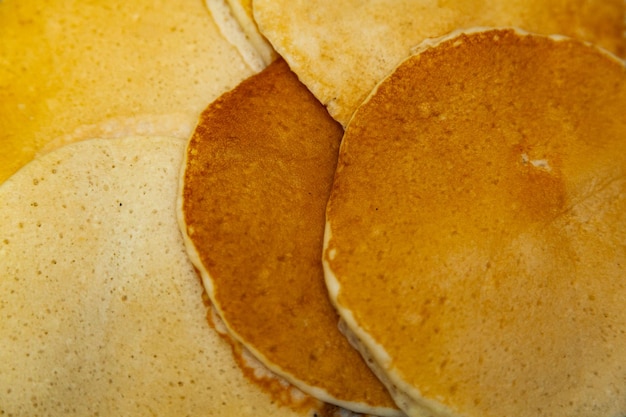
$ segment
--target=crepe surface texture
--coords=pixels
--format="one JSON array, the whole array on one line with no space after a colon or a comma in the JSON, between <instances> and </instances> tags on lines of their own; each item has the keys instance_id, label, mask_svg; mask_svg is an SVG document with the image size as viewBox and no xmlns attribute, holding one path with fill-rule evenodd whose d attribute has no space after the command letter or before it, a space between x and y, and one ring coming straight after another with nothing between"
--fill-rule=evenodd
<instances>
[{"instance_id":1,"label":"crepe surface texture","mask_svg":"<svg viewBox=\"0 0 626 417\"><path fill-rule=\"evenodd\" d=\"M208 103L254 72L243 60L238 51L220 32L202 0L186 0L182 2L155 1L77 1L49 2L7 0L0 2L0 183L38 153L72 141L93 137L119 137L137 135L158 135L188 138L200 113Z\"/></svg>"},{"instance_id":2,"label":"crepe surface texture","mask_svg":"<svg viewBox=\"0 0 626 417\"><path fill-rule=\"evenodd\" d=\"M345 131L327 213L324 261L328 289L350 335L409 416L517 416L623 416L626 412L626 123L626 70L622 61L601 50L568 38L539 36L512 30L475 31L446 37L403 62L360 107Z\"/></svg>"},{"instance_id":3,"label":"crepe surface texture","mask_svg":"<svg viewBox=\"0 0 626 417\"><path fill-rule=\"evenodd\" d=\"M281 59L213 102L204 112L188 146L180 196L180 220L192 260L201 272L209 295L230 331L270 368L313 396L355 411L388 415L400 413L384 387L337 328L338 317L328 299L321 262L325 209L336 164L339 144L343 131Z\"/></svg>"},{"instance_id":4,"label":"crepe surface texture","mask_svg":"<svg viewBox=\"0 0 626 417\"><path fill-rule=\"evenodd\" d=\"M286 406L243 375L228 343L207 324L202 286L186 254L175 213L178 178L186 141L178 139L134 137L107 140L95 139L69 145L35 159L0 186L0 382L0 415L13 416L171 415L182 416L312 416L315 410L300 405Z\"/></svg>"},{"instance_id":5,"label":"crepe surface texture","mask_svg":"<svg viewBox=\"0 0 626 417\"><path fill-rule=\"evenodd\" d=\"M270 41L278 53L285 58L300 79L328 109L331 115L345 126L356 109L379 80L385 76L402 60L410 54L410 49L427 38L442 36L456 29L480 26L515 26L529 31L547 34L564 34L596 43L626 58L626 7L623 0L547 0L513 1L488 0L479 2L463 0L440 1L410 0L387 1L335 0L310 1L306 0L254 0L253 5L254 15L262 34Z\"/></svg>"}]
</instances>

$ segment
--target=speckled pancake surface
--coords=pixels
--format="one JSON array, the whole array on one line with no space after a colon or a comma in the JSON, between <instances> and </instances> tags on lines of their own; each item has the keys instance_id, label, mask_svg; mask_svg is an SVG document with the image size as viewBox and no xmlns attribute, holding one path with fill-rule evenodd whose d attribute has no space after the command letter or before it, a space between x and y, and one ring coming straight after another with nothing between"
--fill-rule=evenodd
<instances>
[{"instance_id":1,"label":"speckled pancake surface","mask_svg":"<svg viewBox=\"0 0 626 417\"><path fill-rule=\"evenodd\" d=\"M315 410L307 407L311 400L286 405L245 376L231 351L231 346L208 325L201 283L190 262L177 224L175 206L179 174L186 141L181 139L136 137L106 140L95 139L69 145L33 160L0 186L0 416L122 416L174 415L179 416L312 416Z\"/></svg>"},{"instance_id":2,"label":"speckled pancake surface","mask_svg":"<svg viewBox=\"0 0 626 417\"><path fill-rule=\"evenodd\" d=\"M437 1L423 0L345 0L341 1L331 0L312 1L306 0L253 0L253 11L261 32L272 44L278 53L285 58L300 79L328 109L331 115L345 126L353 113L380 79L386 76L398 63L409 55L411 48L425 39L442 36L456 29L480 26L515 26L529 31L547 34L564 34L596 43L626 58L626 6L623 0L545 0L511 1L490 0L480 1L458 0Z\"/></svg>"},{"instance_id":3,"label":"speckled pancake surface","mask_svg":"<svg viewBox=\"0 0 626 417\"><path fill-rule=\"evenodd\" d=\"M189 137L200 113L208 103L254 72L243 60L238 51L221 33L202 0L187 0L180 2L156 1L65 1L43 2L28 0L5 0L0 2L0 183L40 152L72 141L94 137L120 137L136 135Z\"/></svg>"},{"instance_id":4,"label":"speckled pancake surface","mask_svg":"<svg viewBox=\"0 0 626 417\"><path fill-rule=\"evenodd\" d=\"M355 411L389 415L400 413L386 390L337 328L338 317L327 297L321 262L325 208L336 163L339 144L343 131L289 69L282 59L213 102L204 112L188 145L179 201L180 219L192 261L201 271L209 295L229 330L267 366L313 396Z\"/></svg>"},{"instance_id":5,"label":"speckled pancake surface","mask_svg":"<svg viewBox=\"0 0 626 417\"><path fill-rule=\"evenodd\" d=\"M603 51L568 38L542 37L508 29L452 35L412 56L383 81L359 109L346 129L327 212L324 259L327 286L352 339L390 388L399 404L410 416L623 416L626 412L626 144L626 70L623 62Z\"/></svg>"}]
</instances>

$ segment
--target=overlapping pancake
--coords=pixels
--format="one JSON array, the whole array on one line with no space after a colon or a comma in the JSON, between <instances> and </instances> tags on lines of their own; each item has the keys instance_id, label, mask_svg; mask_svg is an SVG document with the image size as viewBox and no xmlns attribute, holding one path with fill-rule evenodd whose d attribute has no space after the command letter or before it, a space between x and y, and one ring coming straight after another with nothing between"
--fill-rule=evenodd
<instances>
[{"instance_id":1,"label":"overlapping pancake","mask_svg":"<svg viewBox=\"0 0 626 417\"><path fill-rule=\"evenodd\" d=\"M222 36L202 0L186 0L182 2L117 0L87 3L79 1L50 2L6 0L0 3L0 183L33 157L41 149L88 137L116 137L132 135L162 135L189 138L200 113L208 103L253 73L233 46Z\"/></svg>"},{"instance_id":2,"label":"overlapping pancake","mask_svg":"<svg viewBox=\"0 0 626 417\"><path fill-rule=\"evenodd\" d=\"M89 416L149 415L228 416L319 416L318 403L304 397L287 406L245 376L232 355L231 346L207 324L202 285L188 259L176 219L175 207L180 168L186 140L146 137L103 140L96 139L72 144L33 160L0 187L0 414L9 416L58 415Z\"/></svg>"},{"instance_id":3,"label":"overlapping pancake","mask_svg":"<svg viewBox=\"0 0 626 417\"><path fill-rule=\"evenodd\" d=\"M491 30L451 36L409 58L384 80L358 110L346 129L327 212L324 261L328 290L355 345L370 359L407 414L414 416L618 416L626 414L626 149L626 69L622 61L601 50L564 37L545 37L512 30Z\"/></svg>"},{"instance_id":4,"label":"overlapping pancake","mask_svg":"<svg viewBox=\"0 0 626 417\"><path fill-rule=\"evenodd\" d=\"M179 212L181 229L186 237L191 259L200 270L208 293L230 331L270 368L313 396L355 411L384 415L400 413L383 386L337 328L338 317L328 299L321 262L325 208L336 163L339 144L343 131L281 59L218 99L205 110L188 145L182 179Z\"/></svg>"},{"instance_id":5,"label":"overlapping pancake","mask_svg":"<svg viewBox=\"0 0 626 417\"><path fill-rule=\"evenodd\" d=\"M309 1L305 0L254 0L254 15L262 34L266 36L279 54L283 56L300 79L328 109L331 115L345 126L354 111L380 79L387 75L400 61L408 56L410 48L427 38L442 36L456 29L479 26L516 26L526 30L546 34L565 34L596 43L626 58L626 7L623 0L540 0L516 1L486 0L482 1L452 0L441 1L409 0L390 1L334 0Z\"/></svg>"},{"instance_id":6,"label":"overlapping pancake","mask_svg":"<svg viewBox=\"0 0 626 417\"><path fill-rule=\"evenodd\" d=\"M225 37L234 45L238 48L248 65L256 71L260 71L276 59L277 55L270 44L260 33L253 17L252 6L252 0L205 0L208 7Z\"/></svg>"}]
</instances>

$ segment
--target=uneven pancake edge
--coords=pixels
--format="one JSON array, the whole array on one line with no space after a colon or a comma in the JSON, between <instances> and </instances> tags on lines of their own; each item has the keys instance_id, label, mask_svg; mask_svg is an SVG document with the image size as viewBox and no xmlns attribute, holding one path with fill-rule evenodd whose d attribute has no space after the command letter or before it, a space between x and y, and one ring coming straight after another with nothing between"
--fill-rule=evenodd
<instances>
[{"instance_id":1,"label":"uneven pancake edge","mask_svg":"<svg viewBox=\"0 0 626 417\"><path fill-rule=\"evenodd\" d=\"M321 393L311 389L308 385L290 375L285 375L285 372L276 366L272 366L270 362L257 350L247 345L243 339L227 322L222 319L223 313L220 308L219 304L214 302L215 294L215 288L211 276L201 260L199 253L190 235L187 227L184 209L184 201L183 194L179 192L177 198L176 210L178 223L188 256L191 262L200 274L201 279L211 302L212 308L219 319L220 317L220 326L224 328L233 339L248 351L273 373L282 376L295 386L304 392L327 403L319 395L329 396L323 390ZM185 190L185 175L189 152L186 149L179 179L179 190Z\"/></svg>"},{"instance_id":2,"label":"uneven pancake edge","mask_svg":"<svg viewBox=\"0 0 626 417\"><path fill-rule=\"evenodd\" d=\"M223 319L222 323L232 337L272 372L283 378L305 393L321 401L341 407L358 413L371 414L383 417L400 417L405 415L401 411L388 408L368 406L363 404L340 400L331 395L325 390L311 386L294 375L274 364L261 352L248 344L242 336ZM188 142L181 167L181 172L179 176L179 191L176 204L177 220L189 259L198 271L204 286L216 312L220 316L224 315L219 303L215 303L215 287L210 274L202 261L187 227L184 206L185 176L189 158L189 142Z\"/></svg>"},{"instance_id":3,"label":"uneven pancake edge","mask_svg":"<svg viewBox=\"0 0 626 417\"><path fill-rule=\"evenodd\" d=\"M207 291L203 291L203 300L207 306L207 319L216 332L230 345L235 361L247 378L252 380L263 387L262 392L267 391L271 399L279 404L293 405L293 409L298 411L303 410L310 415L306 417L334 417L333 405L328 404L306 394L280 376L272 372L263 364L244 346L233 339L220 316L208 298ZM201 286L201 277L197 275Z\"/></svg>"},{"instance_id":4,"label":"uneven pancake edge","mask_svg":"<svg viewBox=\"0 0 626 417\"><path fill-rule=\"evenodd\" d=\"M324 238L324 252L323 265L325 279L331 301L340 315L340 328L342 332L354 348L358 350L377 377L383 382L396 402L404 412L410 413L414 416L427 417L434 415L445 417L458 417L451 410L437 402L423 398L419 391L404 381L398 373L389 370L389 365L392 360L384 348L368 333L359 325L352 312L344 308L337 302L341 286L329 263L328 258L332 260L333 255L328 253L326 249L332 237L332 229L330 221L327 221ZM413 392L414 396L410 396L405 392Z\"/></svg>"},{"instance_id":5,"label":"uneven pancake edge","mask_svg":"<svg viewBox=\"0 0 626 417\"><path fill-rule=\"evenodd\" d=\"M253 18L252 10L248 10L248 8L252 8L252 0L227 0L233 14L240 24L248 39L256 48L258 53L261 57L266 66L275 60L278 56L269 42L259 31L256 22Z\"/></svg>"},{"instance_id":6,"label":"uneven pancake edge","mask_svg":"<svg viewBox=\"0 0 626 417\"><path fill-rule=\"evenodd\" d=\"M449 417L459 416L456 412L440 403L422 397L420 391L405 381L399 372L389 369L392 360L388 352L359 324L352 311L342 306L338 300L341 289L341 285L331 266L331 262L336 255L335 249L330 249L330 243L332 239L332 221L327 217L324 241L323 263L325 279L331 300L340 315L343 325L342 330L356 349L360 351L379 378L385 383L394 398L404 411L410 415L427 417L434 414ZM529 36L547 38L557 43L562 42L572 42L593 49L611 61L626 68L626 62L608 50L589 42L561 35L543 35L531 33L518 28L508 27L477 27L468 29L460 29L442 37L427 39L412 49L412 54L404 60L376 85L352 116L346 127L346 133L350 128L350 124L359 114L359 108L369 103L376 94L380 86L386 82L388 77L409 60L423 52L436 47L443 43L456 39L460 43L464 42L459 37L466 35L494 32L494 38L498 38L498 33L503 31L515 33L521 37ZM341 155L349 144L342 142L340 150Z\"/></svg>"},{"instance_id":7,"label":"uneven pancake edge","mask_svg":"<svg viewBox=\"0 0 626 417\"><path fill-rule=\"evenodd\" d=\"M245 62L253 71L258 72L264 69L272 61L271 48L267 45L263 43L263 39L257 34L250 30L247 31L242 22L243 17L240 11L233 9L236 7L240 8L243 7L239 4L224 0L205 0L206 5L210 11L221 33L237 50Z\"/></svg>"}]
</instances>

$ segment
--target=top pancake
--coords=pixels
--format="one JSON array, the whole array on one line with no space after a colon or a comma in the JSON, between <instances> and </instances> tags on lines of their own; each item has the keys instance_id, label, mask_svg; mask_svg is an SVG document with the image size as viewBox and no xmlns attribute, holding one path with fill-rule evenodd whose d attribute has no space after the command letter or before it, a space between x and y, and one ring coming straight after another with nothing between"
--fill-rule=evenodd
<instances>
[{"instance_id":1,"label":"top pancake","mask_svg":"<svg viewBox=\"0 0 626 417\"><path fill-rule=\"evenodd\" d=\"M88 140L63 147L34 160L0 186L0 375L0 415L145 416L161 415L220 416L312 416L316 410L311 401L286 406L246 377L232 356L231 347L207 323L201 284L187 256L178 227L175 208L181 162L186 141L169 138L134 137L105 140Z\"/></svg>"},{"instance_id":2,"label":"top pancake","mask_svg":"<svg viewBox=\"0 0 626 417\"><path fill-rule=\"evenodd\" d=\"M40 150L79 139L94 137L119 137L137 135L161 135L188 138L206 104L254 72L244 62L236 49L222 36L202 0L186 0L182 2L127 1L119 0L86 3L78 1L49 2L6 0L0 3L0 183L32 158Z\"/></svg>"},{"instance_id":3,"label":"top pancake","mask_svg":"<svg viewBox=\"0 0 626 417\"><path fill-rule=\"evenodd\" d=\"M409 55L410 48L427 38L442 36L458 28L481 26L515 26L532 32L568 35L596 43L626 58L626 7L623 0L545 0L511 1L489 0L478 1L460 0L435 1L417 0L386 1L334 0L309 1L305 0L254 0L254 14L260 29L301 80L328 109L331 115L345 126L358 105L364 100L376 83L390 72L398 63Z\"/></svg>"},{"instance_id":4,"label":"top pancake","mask_svg":"<svg viewBox=\"0 0 626 417\"><path fill-rule=\"evenodd\" d=\"M230 331L267 365L309 394L355 411L386 415L399 413L386 390L337 328L338 317L328 299L321 262L325 209L336 164L339 144L343 131L281 59L212 103L204 112L188 146L181 190L180 219L192 260L201 271L209 295Z\"/></svg>"},{"instance_id":5,"label":"top pancake","mask_svg":"<svg viewBox=\"0 0 626 417\"><path fill-rule=\"evenodd\" d=\"M326 279L332 299L363 354L371 357L401 406L409 415L484 416L617 416L626 413L626 127L626 71L623 62L602 51L573 40L527 35L511 30L494 30L449 37L405 61L378 87L356 113L346 131L327 212L327 230L324 256Z\"/></svg>"}]
</instances>

